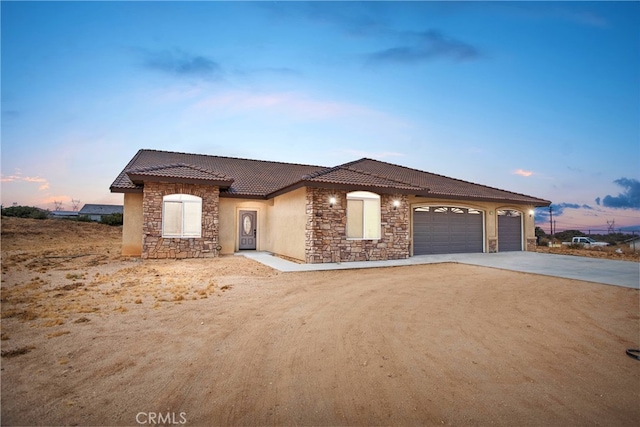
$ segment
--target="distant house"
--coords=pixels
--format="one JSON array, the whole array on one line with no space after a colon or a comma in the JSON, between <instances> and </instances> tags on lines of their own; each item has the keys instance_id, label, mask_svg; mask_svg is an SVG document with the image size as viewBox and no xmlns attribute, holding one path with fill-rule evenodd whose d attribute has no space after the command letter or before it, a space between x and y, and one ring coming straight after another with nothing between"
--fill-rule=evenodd
<instances>
[{"instance_id":1,"label":"distant house","mask_svg":"<svg viewBox=\"0 0 640 427\"><path fill-rule=\"evenodd\" d=\"M213 257L242 250L267 251L310 263L397 259L424 254L464 252L492 252L536 250L533 207L550 205L550 201L366 158L333 167L328 167L140 149L111 185L111 192L124 193L123 255L151 258L182 258Z\"/></svg>"},{"instance_id":2,"label":"distant house","mask_svg":"<svg viewBox=\"0 0 640 427\"><path fill-rule=\"evenodd\" d=\"M49 214L51 218L58 219L66 219L77 218L78 216L78 212L76 211L50 211Z\"/></svg>"},{"instance_id":3,"label":"distant house","mask_svg":"<svg viewBox=\"0 0 640 427\"><path fill-rule=\"evenodd\" d=\"M632 250L636 251L640 251L640 237L638 236L636 236L626 241L625 243L627 243Z\"/></svg>"},{"instance_id":4,"label":"distant house","mask_svg":"<svg viewBox=\"0 0 640 427\"><path fill-rule=\"evenodd\" d=\"M123 214L123 205L115 205L93 204L85 204L82 208L77 214L80 216L86 216L90 219L94 221L100 221L102 218L104 216L116 214Z\"/></svg>"}]
</instances>

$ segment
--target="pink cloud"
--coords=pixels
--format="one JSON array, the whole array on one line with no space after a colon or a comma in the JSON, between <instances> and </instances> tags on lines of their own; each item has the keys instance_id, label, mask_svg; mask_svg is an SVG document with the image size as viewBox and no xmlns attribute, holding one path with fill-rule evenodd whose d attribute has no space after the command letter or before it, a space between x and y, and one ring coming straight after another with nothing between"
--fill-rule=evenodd
<instances>
[{"instance_id":1,"label":"pink cloud","mask_svg":"<svg viewBox=\"0 0 640 427\"><path fill-rule=\"evenodd\" d=\"M534 172L521 169L518 169L512 172L513 174L525 177L528 177L534 175Z\"/></svg>"},{"instance_id":2,"label":"pink cloud","mask_svg":"<svg viewBox=\"0 0 640 427\"><path fill-rule=\"evenodd\" d=\"M258 111L273 114L298 117L304 119L319 120L337 118L367 117L373 120L383 120L401 122L385 113L355 104L334 101L320 100L295 92L270 93L251 93L243 91L235 91L214 95L200 101L193 106L195 111L209 114L230 112L237 113L250 113Z\"/></svg>"},{"instance_id":3,"label":"pink cloud","mask_svg":"<svg viewBox=\"0 0 640 427\"><path fill-rule=\"evenodd\" d=\"M15 175L3 176L0 179L1 182L21 182L36 183L40 183L39 190L45 190L49 189L49 182L44 178L38 177L34 177L22 176L19 172Z\"/></svg>"}]
</instances>

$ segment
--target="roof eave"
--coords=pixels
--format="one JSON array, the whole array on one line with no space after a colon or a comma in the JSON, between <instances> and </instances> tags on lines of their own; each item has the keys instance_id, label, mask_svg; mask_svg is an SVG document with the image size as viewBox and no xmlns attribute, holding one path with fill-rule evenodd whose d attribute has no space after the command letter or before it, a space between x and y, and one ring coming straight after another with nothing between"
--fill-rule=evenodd
<instances>
[{"instance_id":1,"label":"roof eave","mask_svg":"<svg viewBox=\"0 0 640 427\"><path fill-rule=\"evenodd\" d=\"M464 195L450 195L439 193L429 193L427 194L422 194L419 196L432 198L456 200L469 200L485 202L503 203L520 204L532 205L535 207L542 207L550 205L552 202L541 199L522 200L506 198L480 197Z\"/></svg>"},{"instance_id":2,"label":"roof eave","mask_svg":"<svg viewBox=\"0 0 640 427\"><path fill-rule=\"evenodd\" d=\"M310 180L302 180L293 184L273 192L266 195L266 198L269 199L292 191L302 187L317 188L322 188L338 190L355 191L369 191L380 194L398 194L417 195L428 194L429 190L427 189L406 189L391 187L384 187L372 185L368 185L343 183L333 183Z\"/></svg>"},{"instance_id":3,"label":"roof eave","mask_svg":"<svg viewBox=\"0 0 640 427\"><path fill-rule=\"evenodd\" d=\"M176 183L197 184L204 185L219 186L221 189L230 187L234 180L220 180L196 178L173 177L146 175L131 173L126 173L131 182L137 185L144 185L144 182L157 182Z\"/></svg>"},{"instance_id":4,"label":"roof eave","mask_svg":"<svg viewBox=\"0 0 640 427\"><path fill-rule=\"evenodd\" d=\"M266 195L260 194L250 194L236 193L232 193L225 191L220 191L219 196L221 198L234 198L247 199L266 200L270 198Z\"/></svg>"},{"instance_id":5,"label":"roof eave","mask_svg":"<svg viewBox=\"0 0 640 427\"><path fill-rule=\"evenodd\" d=\"M129 188L112 186L110 188L110 192L113 193L142 193L143 191L143 187Z\"/></svg>"}]
</instances>

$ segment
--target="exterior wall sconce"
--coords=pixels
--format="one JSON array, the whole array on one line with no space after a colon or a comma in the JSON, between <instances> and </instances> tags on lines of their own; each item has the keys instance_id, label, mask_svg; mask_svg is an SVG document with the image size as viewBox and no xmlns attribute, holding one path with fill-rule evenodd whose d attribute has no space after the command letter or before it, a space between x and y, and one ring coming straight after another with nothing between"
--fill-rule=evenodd
<instances>
[{"instance_id":1,"label":"exterior wall sconce","mask_svg":"<svg viewBox=\"0 0 640 427\"><path fill-rule=\"evenodd\" d=\"M334 197L330 197L329 202L329 206L332 207L334 206L336 202L336 198Z\"/></svg>"},{"instance_id":2,"label":"exterior wall sconce","mask_svg":"<svg viewBox=\"0 0 640 427\"><path fill-rule=\"evenodd\" d=\"M393 203L393 209L394 211L397 210L400 205L400 201L398 200L394 200Z\"/></svg>"},{"instance_id":3,"label":"exterior wall sconce","mask_svg":"<svg viewBox=\"0 0 640 427\"><path fill-rule=\"evenodd\" d=\"M534 213L535 213L534 210L529 210L529 217L533 217Z\"/></svg>"}]
</instances>

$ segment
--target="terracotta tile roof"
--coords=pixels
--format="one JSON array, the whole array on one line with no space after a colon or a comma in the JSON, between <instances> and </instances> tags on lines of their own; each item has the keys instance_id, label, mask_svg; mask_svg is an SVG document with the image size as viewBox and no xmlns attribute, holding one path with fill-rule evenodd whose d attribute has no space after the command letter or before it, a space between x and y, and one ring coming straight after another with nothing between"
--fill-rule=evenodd
<instances>
[{"instance_id":1,"label":"terracotta tile roof","mask_svg":"<svg viewBox=\"0 0 640 427\"><path fill-rule=\"evenodd\" d=\"M484 200L509 201L545 206L551 203L545 200L522 194L512 192L431 173L371 159L364 158L353 162L348 163L342 166L351 170L366 171L373 174L387 177L396 181L409 183L420 188L427 189L429 197L458 198L468 198Z\"/></svg>"},{"instance_id":2,"label":"terracotta tile roof","mask_svg":"<svg viewBox=\"0 0 640 427\"><path fill-rule=\"evenodd\" d=\"M141 191L143 180L175 180L211 182L221 186L221 197L229 196L267 198L304 186L326 187L352 189L368 189L385 193L403 193L435 197L523 203L546 207L550 202L542 199L447 177L402 166L365 158L334 167L327 167L183 153L148 150L140 150L111 185L111 192Z\"/></svg>"},{"instance_id":3,"label":"terracotta tile roof","mask_svg":"<svg viewBox=\"0 0 640 427\"><path fill-rule=\"evenodd\" d=\"M111 186L111 192L119 192L142 191L142 185L131 180L130 175L136 177L145 173L151 176L161 177L163 173L172 178L192 178L214 177L218 180L232 180L226 189L221 189L221 195L234 196L265 197L269 194L301 180L302 176L324 169L324 167L245 159L206 155L150 150L140 150L118 176Z\"/></svg>"},{"instance_id":4,"label":"terracotta tile roof","mask_svg":"<svg viewBox=\"0 0 640 427\"><path fill-rule=\"evenodd\" d=\"M366 187L422 193L427 192L424 188L386 176L373 173L363 170L353 169L342 166L337 166L303 177L304 182L323 183L335 185L341 185L357 187Z\"/></svg>"},{"instance_id":5,"label":"terracotta tile roof","mask_svg":"<svg viewBox=\"0 0 640 427\"><path fill-rule=\"evenodd\" d=\"M219 183L218 185L231 185L234 179L223 174L200 167L184 163L176 163L172 164L160 165L140 168L134 168L127 171L127 175L132 182L137 182L141 183L145 180L165 180L168 178L178 179L184 181L202 181L207 182L209 181Z\"/></svg>"}]
</instances>

